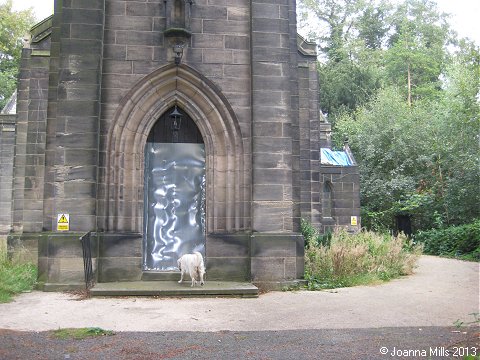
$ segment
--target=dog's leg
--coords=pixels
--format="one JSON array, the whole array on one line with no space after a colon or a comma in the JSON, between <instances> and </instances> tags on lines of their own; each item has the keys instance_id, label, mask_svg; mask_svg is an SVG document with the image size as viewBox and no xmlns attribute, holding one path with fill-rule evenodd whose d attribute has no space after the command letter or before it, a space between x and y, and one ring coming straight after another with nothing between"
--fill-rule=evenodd
<instances>
[{"instance_id":1,"label":"dog's leg","mask_svg":"<svg viewBox=\"0 0 480 360\"><path fill-rule=\"evenodd\" d=\"M184 273L185 272L181 271L181 277L179 281L178 282L179 284L182 283L183 279Z\"/></svg>"},{"instance_id":2,"label":"dog's leg","mask_svg":"<svg viewBox=\"0 0 480 360\"><path fill-rule=\"evenodd\" d=\"M196 267L196 278L198 278L198 281L202 287L204 285L204 281L202 273L200 270L200 267Z\"/></svg>"},{"instance_id":3,"label":"dog's leg","mask_svg":"<svg viewBox=\"0 0 480 360\"><path fill-rule=\"evenodd\" d=\"M194 287L196 283L196 281L195 274L193 272L189 272L191 273L189 274L191 278L191 287Z\"/></svg>"}]
</instances>

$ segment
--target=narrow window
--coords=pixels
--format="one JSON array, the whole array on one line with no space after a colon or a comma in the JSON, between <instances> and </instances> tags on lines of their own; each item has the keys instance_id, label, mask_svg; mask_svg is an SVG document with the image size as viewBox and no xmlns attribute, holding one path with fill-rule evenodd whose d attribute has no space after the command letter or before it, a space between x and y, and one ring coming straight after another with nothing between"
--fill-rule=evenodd
<instances>
[{"instance_id":1,"label":"narrow window","mask_svg":"<svg viewBox=\"0 0 480 360\"><path fill-rule=\"evenodd\" d=\"M323 186L323 190L322 209L322 216L325 218L332 218L333 216L333 186L331 182L330 181L326 181Z\"/></svg>"}]
</instances>

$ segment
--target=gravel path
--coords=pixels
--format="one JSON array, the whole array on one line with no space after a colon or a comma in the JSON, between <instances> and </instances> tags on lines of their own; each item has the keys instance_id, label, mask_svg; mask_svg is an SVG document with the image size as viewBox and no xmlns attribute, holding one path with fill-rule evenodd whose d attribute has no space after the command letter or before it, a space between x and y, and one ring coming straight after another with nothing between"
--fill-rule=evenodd
<instances>
[{"instance_id":1,"label":"gravel path","mask_svg":"<svg viewBox=\"0 0 480 360\"><path fill-rule=\"evenodd\" d=\"M70 294L35 292L19 295L12 303L0 304L0 329L44 331L61 328L95 326L116 331L218 331L226 330L237 331L360 328L428 326L451 326L456 322L470 322L475 319L470 314L479 312L479 264L427 256L422 256L419 261L419 266L414 275L376 286L366 286L318 292L301 291L295 292L271 292L254 299L210 298L121 298L94 298L80 301Z\"/></svg>"},{"instance_id":2,"label":"gravel path","mask_svg":"<svg viewBox=\"0 0 480 360\"><path fill-rule=\"evenodd\" d=\"M419 357L411 356L407 358L453 358L453 347L462 346L463 351L478 351L478 323L473 323L479 312L479 264L427 256L421 256L416 274L380 285L341 289L321 292L271 292L254 299L208 298L187 299L147 298L96 298L81 300L69 294L35 292L19 295L12 303L0 304L0 345L0 359L65 359L188 359L192 358L219 359L232 358L273 359L307 359L322 358L383 359L397 357L398 353L393 356L380 354L380 348L419 351ZM59 340L52 336L51 329L97 327L114 331L116 335L83 340ZM434 353L424 357L421 348L430 351L431 346Z\"/></svg>"},{"instance_id":3,"label":"gravel path","mask_svg":"<svg viewBox=\"0 0 480 360\"><path fill-rule=\"evenodd\" d=\"M227 360L236 359L270 359L274 360L331 359L339 360L352 359L364 360L401 358L406 359L443 359L464 358L456 355L478 353L478 330L436 327L414 328L403 328L352 329L320 330L303 330L240 332L222 331L218 332L120 332L115 335L81 340L58 340L49 332L34 333L0 330L0 356L1 360L20 359L98 359L104 360L131 359L183 359ZM410 352L409 356L401 356L405 351Z\"/></svg>"}]
</instances>

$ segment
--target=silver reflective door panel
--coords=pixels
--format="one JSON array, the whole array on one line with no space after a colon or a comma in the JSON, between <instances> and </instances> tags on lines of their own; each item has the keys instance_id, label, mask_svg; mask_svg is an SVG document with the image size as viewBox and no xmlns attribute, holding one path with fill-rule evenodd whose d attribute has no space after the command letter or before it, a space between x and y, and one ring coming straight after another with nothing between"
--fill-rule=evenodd
<instances>
[{"instance_id":1,"label":"silver reflective door panel","mask_svg":"<svg viewBox=\"0 0 480 360\"><path fill-rule=\"evenodd\" d=\"M178 258L184 254L198 251L205 255L205 153L204 144L182 143L147 143L146 147L145 176L145 224L143 269L161 271L178 270L177 263Z\"/></svg>"}]
</instances>

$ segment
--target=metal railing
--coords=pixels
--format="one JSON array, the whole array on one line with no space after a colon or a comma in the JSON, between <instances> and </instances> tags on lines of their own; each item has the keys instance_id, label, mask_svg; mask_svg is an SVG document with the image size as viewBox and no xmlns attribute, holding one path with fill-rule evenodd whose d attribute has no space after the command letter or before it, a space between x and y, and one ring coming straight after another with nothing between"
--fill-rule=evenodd
<instances>
[{"instance_id":1,"label":"metal railing","mask_svg":"<svg viewBox=\"0 0 480 360\"><path fill-rule=\"evenodd\" d=\"M83 253L84 269L86 289L88 290L93 287L95 282L92 261L91 240L91 236L92 232L90 230L89 232L80 237L80 239L82 246Z\"/></svg>"}]
</instances>

